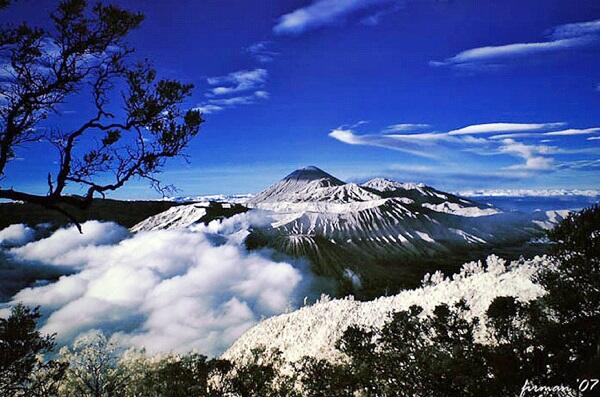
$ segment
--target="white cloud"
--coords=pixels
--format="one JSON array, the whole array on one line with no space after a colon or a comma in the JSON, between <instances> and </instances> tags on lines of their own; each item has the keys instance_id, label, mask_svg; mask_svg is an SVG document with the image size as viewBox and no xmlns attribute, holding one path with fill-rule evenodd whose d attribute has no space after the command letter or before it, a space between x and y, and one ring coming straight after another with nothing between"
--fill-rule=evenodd
<instances>
[{"instance_id":1,"label":"white cloud","mask_svg":"<svg viewBox=\"0 0 600 397\"><path fill-rule=\"evenodd\" d=\"M261 86L266 82L268 75L267 70L260 68L252 70L243 70L230 73L226 76L212 77L208 78L207 81L209 85L214 86L210 91L210 95L223 95L235 93L243 91L252 90L256 89Z\"/></svg>"},{"instance_id":2,"label":"white cloud","mask_svg":"<svg viewBox=\"0 0 600 397\"><path fill-rule=\"evenodd\" d=\"M600 168L600 159L593 160L578 160L574 161L564 162L558 165L560 169L570 169L582 171L588 171L597 172ZM594 191L592 190L590 194Z\"/></svg>"},{"instance_id":3,"label":"white cloud","mask_svg":"<svg viewBox=\"0 0 600 397\"><path fill-rule=\"evenodd\" d=\"M383 17L396 12L405 8L406 6L406 1L398 1L389 7L375 12L361 19L360 23L367 26L377 26Z\"/></svg>"},{"instance_id":4,"label":"white cloud","mask_svg":"<svg viewBox=\"0 0 600 397\"><path fill-rule=\"evenodd\" d=\"M22 289L14 298L13 302L19 301L29 305L41 305L46 317L41 331L45 333L57 333L59 343L66 343L81 334L93 329L99 329L112 334L125 345L145 346L150 352L187 351L194 349L204 354L215 355L220 353L245 331L263 317L283 312L298 298L299 289L309 277L303 277L299 267L286 262L272 260L267 251L248 252L238 237L257 214L241 214L222 223L215 221L208 226L200 225L194 231L184 230L141 232L131 236L113 223L88 222L84 224L84 234L79 234L75 228L62 229L47 238L12 251L18 259L46 258L49 263L78 269L76 273L63 276L55 283L39 287Z\"/></svg>"},{"instance_id":5,"label":"white cloud","mask_svg":"<svg viewBox=\"0 0 600 397\"><path fill-rule=\"evenodd\" d=\"M329 136L341 142L353 145L361 145L366 143L364 138L357 135L351 130L347 130L338 128L333 130L329 134Z\"/></svg>"},{"instance_id":6,"label":"white cloud","mask_svg":"<svg viewBox=\"0 0 600 397\"><path fill-rule=\"evenodd\" d=\"M269 94L265 91L257 91L250 95L242 96L227 98L213 99L209 100L209 104L220 106L230 106L243 105L255 103L257 99L269 99Z\"/></svg>"},{"instance_id":7,"label":"white cloud","mask_svg":"<svg viewBox=\"0 0 600 397\"><path fill-rule=\"evenodd\" d=\"M276 25L272 30L277 34L299 34L309 30L336 23L352 13L379 5L384 5L394 3L394 0L315 0L309 5L295 10L280 17Z\"/></svg>"},{"instance_id":8,"label":"white cloud","mask_svg":"<svg viewBox=\"0 0 600 397\"><path fill-rule=\"evenodd\" d=\"M389 126L385 128L382 132L387 133L399 132L403 132L419 130L430 128L430 125L426 124L412 124L402 123L400 124L394 124Z\"/></svg>"},{"instance_id":9,"label":"white cloud","mask_svg":"<svg viewBox=\"0 0 600 397\"><path fill-rule=\"evenodd\" d=\"M600 136L596 136L592 137L588 137L587 140L589 141L600 140Z\"/></svg>"},{"instance_id":10,"label":"white cloud","mask_svg":"<svg viewBox=\"0 0 600 397\"><path fill-rule=\"evenodd\" d=\"M272 61L279 53L270 49L272 43L268 41L261 41L251 45L244 50L250 54L253 58L259 62L263 63L267 63Z\"/></svg>"},{"instance_id":11,"label":"white cloud","mask_svg":"<svg viewBox=\"0 0 600 397\"><path fill-rule=\"evenodd\" d=\"M198 105L194 109L206 114L213 113L243 105L250 105L269 98L269 94L267 91L259 90L249 95L245 95L226 98L213 98Z\"/></svg>"},{"instance_id":12,"label":"white cloud","mask_svg":"<svg viewBox=\"0 0 600 397\"><path fill-rule=\"evenodd\" d=\"M544 144L553 140L543 139L549 136L559 136L582 135L600 132L600 128L574 129L567 129L559 131L546 131L553 128L562 127L567 123L491 123L471 125L446 132L415 132L404 134L387 133L393 128L410 130L418 126L427 126L427 124L400 124L388 127L376 134L358 134L350 127L339 127L330 132L329 136L341 142L348 144L380 147L404 152L440 161L447 167L453 162L462 162L466 152L482 156L491 156L506 155L525 160L524 162L500 168L501 172L512 171L511 176L520 178L529 177L535 172L555 171L561 169L560 164L555 161L554 156L599 154L598 148L582 147L561 148L556 146L540 145L518 142L513 138L538 138ZM486 136L496 132L510 132L506 134ZM437 169L438 174L444 170ZM511 131L527 131L514 133Z\"/></svg>"},{"instance_id":13,"label":"white cloud","mask_svg":"<svg viewBox=\"0 0 600 397\"><path fill-rule=\"evenodd\" d=\"M487 46L469 49L461 52L454 56L441 61L431 61L430 66L457 66L473 64L482 64L489 61L496 61L509 58L520 57L544 53L555 52L575 48L588 46L600 40L600 19L595 21L569 24L559 26L555 28L547 41L517 43L495 46Z\"/></svg>"},{"instance_id":14,"label":"white cloud","mask_svg":"<svg viewBox=\"0 0 600 397\"><path fill-rule=\"evenodd\" d=\"M489 137L489 139L494 140L500 140L512 138L525 138L538 137L541 135L538 133L508 133L510 134L505 134L493 135Z\"/></svg>"},{"instance_id":15,"label":"white cloud","mask_svg":"<svg viewBox=\"0 0 600 397\"><path fill-rule=\"evenodd\" d=\"M394 139L406 141L423 142L451 141L456 141L456 138L451 137L448 133L416 133L414 134L385 134L384 136Z\"/></svg>"},{"instance_id":16,"label":"white cloud","mask_svg":"<svg viewBox=\"0 0 600 397\"><path fill-rule=\"evenodd\" d=\"M340 127L331 131L328 135L332 138L344 143L352 145L359 145L379 147L400 151L412 154L417 156L429 158L435 158L437 156L423 148L427 143L438 139L438 134L426 134L430 136L417 137L423 134L405 135L368 134L362 135L356 134L352 129L345 129Z\"/></svg>"},{"instance_id":17,"label":"white cloud","mask_svg":"<svg viewBox=\"0 0 600 397\"><path fill-rule=\"evenodd\" d=\"M23 224L14 224L0 230L0 246L17 246L25 244L31 241L35 238L35 230Z\"/></svg>"},{"instance_id":18,"label":"white cloud","mask_svg":"<svg viewBox=\"0 0 600 397\"><path fill-rule=\"evenodd\" d=\"M211 103L204 103L195 107L194 110L201 112L199 113L208 114L215 113L224 110L224 107L210 104Z\"/></svg>"},{"instance_id":19,"label":"white cloud","mask_svg":"<svg viewBox=\"0 0 600 397\"><path fill-rule=\"evenodd\" d=\"M533 131L559 127L565 125L565 123L488 123L484 124L477 124L454 130L448 132L449 135L465 135L495 133L504 132Z\"/></svg>"},{"instance_id":20,"label":"white cloud","mask_svg":"<svg viewBox=\"0 0 600 397\"><path fill-rule=\"evenodd\" d=\"M556 39L562 39L566 38L579 37L592 34L596 34L600 33L600 19L588 22L571 23L559 26L554 29L551 36Z\"/></svg>"},{"instance_id":21,"label":"white cloud","mask_svg":"<svg viewBox=\"0 0 600 397\"><path fill-rule=\"evenodd\" d=\"M488 138L495 140L498 140L510 138L530 138L534 137L541 138L544 136L567 136L586 135L595 133L600 132L600 128L596 127L595 128L577 129L568 129L557 131L552 131L541 133L522 133L506 134L494 135Z\"/></svg>"},{"instance_id":22,"label":"white cloud","mask_svg":"<svg viewBox=\"0 0 600 397\"><path fill-rule=\"evenodd\" d=\"M542 156L542 154L548 154L553 152L554 148L542 145L529 145L510 139L504 139L499 149L500 152L510 154L524 159L525 163L508 167L508 169L519 170L526 170L539 171L552 169L554 159Z\"/></svg>"},{"instance_id":23,"label":"white cloud","mask_svg":"<svg viewBox=\"0 0 600 397\"><path fill-rule=\"evenodd\" d=\"M389 133L390 129L389 127L376 134L358 134L351 128L339 127L329 133L329 136L342 142L347 144L380 147L404 152L418 156L433 159L438 159L447 158L453 152L458 153L458 151L449 150L458 148L462 150L465 145L478 145L490 143L487 140L467 135L463 136L455 136L445 132L425 132L401 134ZM412 129L419 125L419 128L425 128L426 124L415 124L411 125L403 125L400 128Z\"/></svg>"},{"instance_id":24,"label":"white cloud","mask_svg":"<svg viewBox=\"0 0 600 397\"><path fill-rule=\"evenodd\" d=\"M527 43L519 43L497 46L492 46L482 47L466 50L454 56L443 61L433 61L429 64L433 66L456 65L471 63L481 61L493 60L495 59L529 55L566 49L587 45L592 41L589 37L581 38L565 39L547 42Z\"/></svg>"},{"instance_id":25,"label":"white cloud","mask_svg":"<svg viewBox=\"0 0 600 397\"><path fill-rule=\"evenodd\" d=\"M74 227L60 229L48 237L11 250L12 253L23 259L33 261L38 261L56 265L63 264L72 265L79 260L67 257L82 247L108 245L117 243L129 235L128 229L114 224L95 221L88 221L82 225L82 234Z\"/></svg>"},{"instance_id":26,"label":"white cloud","mask_svg":"<svg viewBox=\"0 0 600 397\"><path fill-rule=\"evenodd\" d=\"M198 104L194 109L204 114L215 113L242 105L249 105L269 98L269 93L262 89L268 77L268 72L264 69L259 68L252 70L243 70L231 73L225 76L207 78L207 82L213 87L204 95L210 98ZM234 96L225 97L233 94L238 94ZM252 93L245 92L252 90Z\"/></svg>"},{"instance_id":27,"label":"white cloud","mask_svg":"<svg viewBox=\"0 0 600 397\"><path fill-rule=\"evenodd\" d=\"M554 131L545 133L542 135L553 136L564 136L583 135L592 134L598 132L600 132L600 128L588 128L586 129L569 129L558 131Z\"/></svg>"}]
</instances>

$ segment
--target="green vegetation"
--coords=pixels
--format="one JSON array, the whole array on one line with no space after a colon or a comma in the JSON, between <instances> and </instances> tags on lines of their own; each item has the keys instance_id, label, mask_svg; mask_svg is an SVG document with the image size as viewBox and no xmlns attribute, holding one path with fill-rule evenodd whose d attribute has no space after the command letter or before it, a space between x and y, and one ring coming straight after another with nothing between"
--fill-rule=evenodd
<instances>
[{"instance_id":1,"label":"green vegetation","mask_svg":"<svg viewBox=\"0 0 600 397\"><path fill-rule=\"evenodd\" d=\"M12 308L10 316L5 319L0 319L0 395L20 397L55 395L58 389L59 381L63 379L67 367L67 363L51 360L47 361L43 360L42 355L51 351L54 347L54 336L43 336L35 329L40 316L38 308L32 309L18 304Z\"/></svg>"}]
</instances>

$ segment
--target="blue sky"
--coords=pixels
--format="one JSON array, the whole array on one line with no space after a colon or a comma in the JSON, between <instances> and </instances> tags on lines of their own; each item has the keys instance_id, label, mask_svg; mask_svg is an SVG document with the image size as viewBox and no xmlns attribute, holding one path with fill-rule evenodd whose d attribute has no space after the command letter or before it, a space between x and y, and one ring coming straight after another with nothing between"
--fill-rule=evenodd
<instances>
[{"instance_id":1,"label":"blue sky","mask_svg":"<svg viewBox=\"0 0 600 397\"><path fill-rule=\"evenodd\" d=\"M598 188L600 184L600 2L593 0L446 0L360 0L258 1L221 0L187 1L118 1L129 9L143 11L147 20L129 36L128 43L137 49L135 57L151 59L160 75L196 84L188 106L203 109L207 121L187 151L189 163L176 159L165 170L161 179L178 186L181 195L256 192L300 166L316 165L346 180L359 181L375 176L424 182L446 190L485 188ZM16 153L21 160L12 162L5 185L44 193L47 168L55 167L52 149L42 144ZM23 0L1 16L4 22L27 19L34 24L44 25L54 2ZM61 127L66 128L84 119L90 108L80 97L62 105ZM112 197L157 197L144 182L130 184Z\"/></svg>"}]
</instances>

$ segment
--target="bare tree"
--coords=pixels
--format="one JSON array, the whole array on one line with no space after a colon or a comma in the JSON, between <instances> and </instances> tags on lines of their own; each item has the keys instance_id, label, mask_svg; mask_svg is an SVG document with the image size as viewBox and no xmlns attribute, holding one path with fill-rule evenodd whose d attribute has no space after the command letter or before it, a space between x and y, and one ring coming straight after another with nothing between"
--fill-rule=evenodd
<instances>
[{"instance_id":1,"label":"bare tree","mask_svg":"<svg viewBox=\"0 0 600 397\"><path fill-rule=\"evenodd\" d=\"M164 193L170 188L161 184L157 176L167 159L181 155L191 138L196 135L203 120L199 111L182 109L182 103L190 94L193 86L173 80L157 79L156 72L147 61L132 63L130 59L133 51L122 39L142 22L143 16L112 5L97 4L90 8L85 0L62 0L51 17L52 29L34 28L25 23L14 26L5 26L0 31L0 184L6 179L7 164L14 160L16 150L25 145L43 142L50 143L57 149L58 169L47 173L48 194L40 195L0 185L1 198L33 203L61 212L77 224L64 205L84 209L90 205L94 197L120 188L134 178L147 179L157 191ZM88 95L95 111L77 128L68 131L58 127L48 128L48 118L62 116L57 107L74 95ZM69 194L70 189L79 187L85 191L81 196ZM9 1L2 0L0 8L4 8Z\"/></svg>"},{"instance_id":2,"label":"bare tree","mask_svg":"<svg viewBox=\"0 0 600 397\"><path fill-rule=\"evenodd\" d=\"M60 385L60 395L67 397L115 397L124 395L123 391L128 381L128 374L118 362L121 354L119 347L108 339L104 334L98 331L81 336L76 339L71 347L62 347L59 354L61 361L67 363L68 367L64 381Z\"/></svg>"}]
</instances>

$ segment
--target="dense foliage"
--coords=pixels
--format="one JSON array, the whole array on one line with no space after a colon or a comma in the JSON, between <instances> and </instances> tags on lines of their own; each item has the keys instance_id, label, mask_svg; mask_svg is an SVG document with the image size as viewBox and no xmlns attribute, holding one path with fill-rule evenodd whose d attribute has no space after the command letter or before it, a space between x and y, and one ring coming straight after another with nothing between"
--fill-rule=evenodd
<instances>
[{"instance_id":1,"label":"dense foliage","mask_svg":"<svg viewBox=\"0 0 600 397\"><path fill-rule=\"evenodd\" d=\"M0 396L45 396L54 394L58 387L59 381L63 376L66 368L66 364L52 360L44 361L41 356L54 348L54 336L42 336L36 328L40 314L37 308L32 309L21 305L17 305L12 308L10 316L5 319L0 318Z\"/></svg>"},{"instance_id":2,"label":"dense foliage","mask_svg":"<svg viewBox=\"0 0 600 397\"><path fill-rule=\"evenodd\" d=\"M0 391L3 396L41 395L48 396L240 396L468 396L538 395L523 388L525 384L563 388L562 396L567 387L578 391L582 380L598 378L600 367L600 206L596 206L569 217L548 234L554 243L552 265L539 271L535 279L548 293L528 303L511 296L496 297L482 318L472 316L464 300L452 305L438 305L429 316L418 306L394 313L383 327L375 329L349 327L336 345L345 358L337 362L307 357L296 363L285 363L278 351L255 350L248 361L242 362L213 359L197 354L150 356L141 351L122 352L116 345L101 334L85 335L69 347L62 348L56 360L44 360L39 357L53 348L53 337L41 335L35 328L40 312L16 305L9 318L0 321Z\"/></svg>"}]
</instances>

